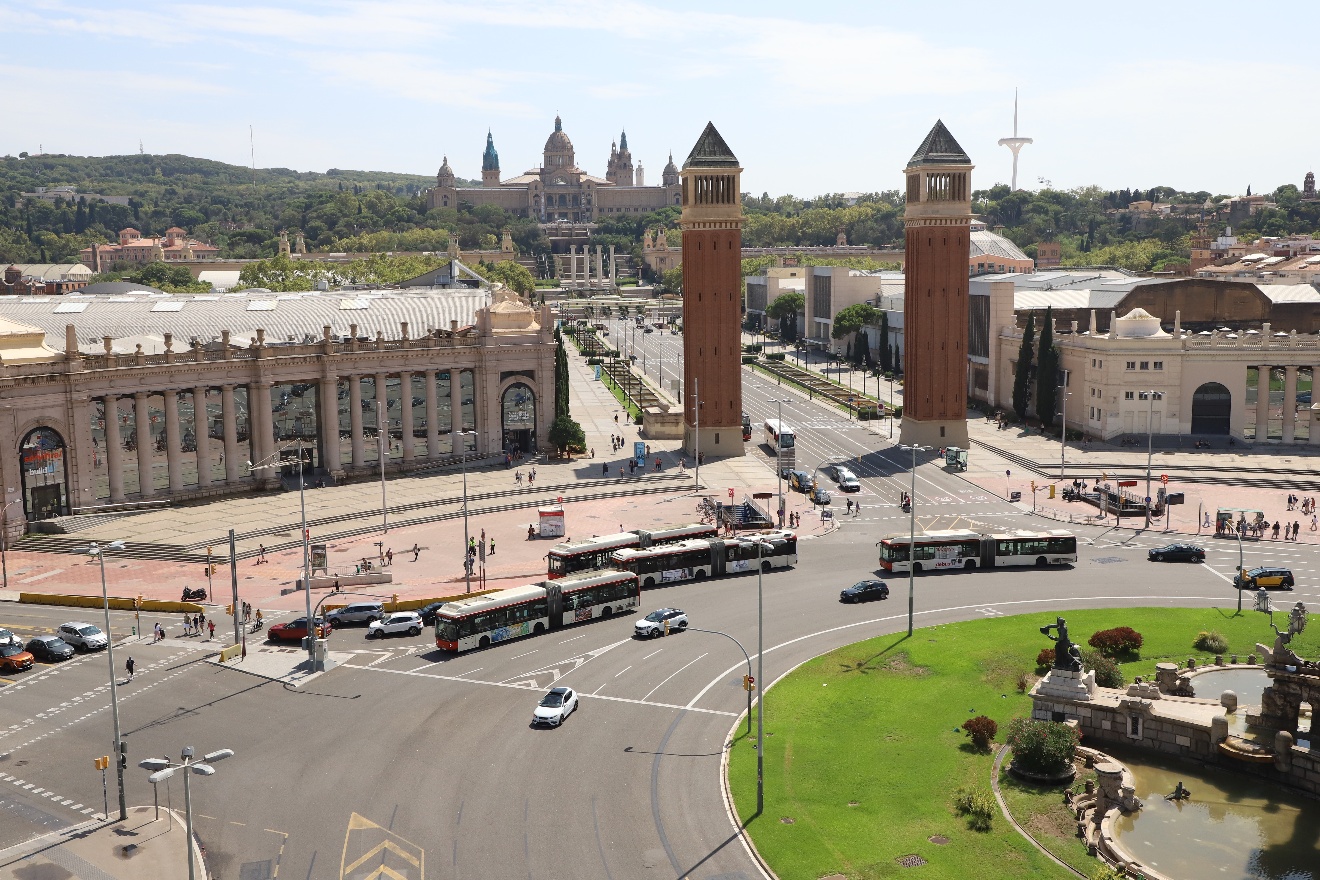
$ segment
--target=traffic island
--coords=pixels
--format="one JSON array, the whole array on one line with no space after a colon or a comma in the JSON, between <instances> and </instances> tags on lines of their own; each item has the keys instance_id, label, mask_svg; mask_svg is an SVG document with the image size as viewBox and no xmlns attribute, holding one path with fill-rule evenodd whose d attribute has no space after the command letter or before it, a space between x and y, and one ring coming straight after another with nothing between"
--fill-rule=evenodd
<instances>
[{"instance_id":1,"label":"traffic island","mask_svg":"<svg viewBox=\"0 0 1320 880\"><path fill-rule=\"evenodd\" d=\"M1043 639L1024 636L1056 620L1051 614L978 620L917 630L914 636L887 635L850 645L807 662L772 686L765 698L765 812L756 816L756 738L745 736L745 718L734 728L728 761L728 784L735 816L761 857L781 880L813 880L838 873L851 879L888 876L907 859L918 858L935 868L933 875L993 880L1025 877L1075 877L1055 856L1089 877L1099 866L1076 836L1076 825L1058 787L1029 785L1002 774L999 784L1016 820L1036 841L1027 838L994 807L987 811L995 752L1006 737L1011 719L1032 717L1031 689L1045 670L1036 666ZM1113 664L1126 683L1140 676L1154 682L1157 662L1187 662L1199 632L1215 630L1243 654L1259 640L1266 621L1258 614L1233 615L1232 610L1147 608L1069 612L1067 622L1086 655L1089 636L1116 626L1132 627L1146 637L1138 655ZM981 715L996 721L1000 736L983 750L964 732L964 723ZM1312 627L1294 638L1293 650L1313 656L1320 643L1320 627ZM1202 654L1197 664L1213 664L1213 655ZM1073 782L1080 793L1091 775Z\"/></svg>"}]
</instances>

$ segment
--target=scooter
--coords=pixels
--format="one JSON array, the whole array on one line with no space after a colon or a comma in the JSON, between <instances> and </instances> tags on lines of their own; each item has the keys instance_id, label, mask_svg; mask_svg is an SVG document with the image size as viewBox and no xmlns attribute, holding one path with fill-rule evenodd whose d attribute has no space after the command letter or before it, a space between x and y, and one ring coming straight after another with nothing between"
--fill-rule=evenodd
<instances>
[{"instance_id":1,"label":"scooter","mask_svg":"<svg viewBox=\"0 0 1320 880\"><path fill-rule=\"evenodd\" d=\"M185 587L183 591L181 601L201 601L207 599L207 594L204 588L189 589Z\"/></svg>"},{"instance_id":2,"label":"scooter","mask_svg":"<svg viewBox=\"0 0 1320 880\"><path fill-rule=\"evenodd\" d=\"M256 618L253 622L249 633L255 633L261 630L264 625L264 619L260 618Z\"/></svg>"}]
</instances>

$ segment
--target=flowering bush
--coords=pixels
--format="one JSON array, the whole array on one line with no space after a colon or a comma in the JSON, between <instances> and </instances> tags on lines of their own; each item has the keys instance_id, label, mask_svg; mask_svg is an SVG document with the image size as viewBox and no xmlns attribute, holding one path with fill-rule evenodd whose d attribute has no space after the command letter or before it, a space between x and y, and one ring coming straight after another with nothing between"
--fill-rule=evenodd
<instances>
[{"instance_id":1,"label":"flowering bush","mask_svg":"<svg viewBox=\"0 0 1320 880\"><path fill-rule=\"evenodd\" d=\"M1036 658L1036 664L1039 669L1048 669L1053 667L1056 655L1055 649L1047 648L1040 651Z\"/></svg>"},{"instance_id":2,"label":"flowering bush","mask_svg":"<svg viewBox=\"0 0 1320 880\"><path fill-rule=\"evenodd\" d=\"M1050 775L1062 772L1071 764L1081 737L1079 732L1066 724L1019 717L1010 722L1007 742L1013 752L1014 762L1020 769L1044 775Z\"/></svg>"},{"instance_id":3,"label":"flowering bush","mask_svg":"<svg viewBox=\"0 0 1320 880\"><path fill-rule=\"evenodd\" d=\"M1108 688L1122 688L1125 684L1125 679L1116 661L1098 652L1086 652L1083 656L1083 667L1094 671L1097 685Z\"/></svg>"},{"instance_id":4,"label":"flowering bush","mask_svg":"<svg viewBox=\"0 0 1320 880\"><path fill-rule=\"evenodd\" d=\"M1088 644L1107 657L1115 657L1127 655L1135 655L1142 646L1144 640L1142 635L1129 627L1123 626L1097 632L1088 640Z\"/></svg>"},{"instance_id":5,"label":"flowering bush","mask_svg":"<svg viewBox=\"0 0 1320 880\"><path fill-rule=\"evenodd\" d=\"M997 723L989 717L982 715L968 720L962 725L962 729L969 735L975 747L981 750L988 750L990 742L994 740L998 730Z\"/></svg>"}]
</instances>

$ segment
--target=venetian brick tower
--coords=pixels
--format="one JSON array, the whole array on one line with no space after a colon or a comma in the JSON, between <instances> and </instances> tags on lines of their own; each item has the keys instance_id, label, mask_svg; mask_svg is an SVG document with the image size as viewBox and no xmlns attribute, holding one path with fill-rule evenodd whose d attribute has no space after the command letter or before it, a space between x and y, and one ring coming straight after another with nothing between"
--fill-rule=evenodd
<instances>
[{"instance_id":1,"label":"venetian brick tower","mask_svg":"<svg viewBox=\"0 0 1320 880\"><path fill-rule=\"evenodd\" d=\"M744 455L741 426L741 216L739 163L713 125L709 122L684 164L680 175L682 190L681 213L684 316L684 448L691 455L722 456ZM700 409L698 444L698 405Z\"/></svg>"},{"instance_id":2,"label":"venetian brick tower","mask_svg":"<svg viewBox=\"0 0 1320 880\"><path fill-rule=\"evenodd\" d=\"M941 121L937 121L906 167L904 343L904 395L901 443L968 448L966 397L968 362L968 276L971 211L970 160Z\"/></svg>"}]
</instances>

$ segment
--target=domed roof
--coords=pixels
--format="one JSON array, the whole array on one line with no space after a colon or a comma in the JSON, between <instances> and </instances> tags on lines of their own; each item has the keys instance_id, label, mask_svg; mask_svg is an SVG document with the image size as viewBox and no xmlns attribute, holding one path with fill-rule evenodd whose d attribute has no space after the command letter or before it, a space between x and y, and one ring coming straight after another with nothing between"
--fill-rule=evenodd
<instances>
[{"instance_id":1,"label":"domed roof","mask_svg":"<svg viewBox=\"0 0 1320 880\"><path fill-rule=\"evenodd\" d=\"M455 181L455 177L447 159L447 154L443 160L442 165L437 174L437 183L441 186L452 186Z\"/></svg>"},{"instance_id":2,"label":"domed roof","mask_svg":"<svg viewBox=\"0 0 1320 880\"><path fill-rule=\"evenodd\" d=\"M1114 333L1119 338L1166 337L1170 335L1162 330L1159 318L1138 307L1116 320L1115 324Z\"/></svg>"},{"instance_id":3,"label":"domed roof","mask_svg":"<svg viewBox=\"0 0 1320 880\"><path fill-rule=\"evenodd\" d=\"M672 172L677 174L678 170L674 162L673 163L672 150L669 154L667 165L663 169L664 173L668 173Z\"/></svg>"},{"instance_id":4,"label":"domed roof","mask_svg":"<svg viewBox=\"0 0 1320 880\"><path fill-rule=\"evenodd\" d=\"M545 143L544 152L548 154L553 153L571 152L574 149L570 139L562 130L562 123L560 117L556 115L555 122L555 128Z\"/></svg>"}]
</instances>

